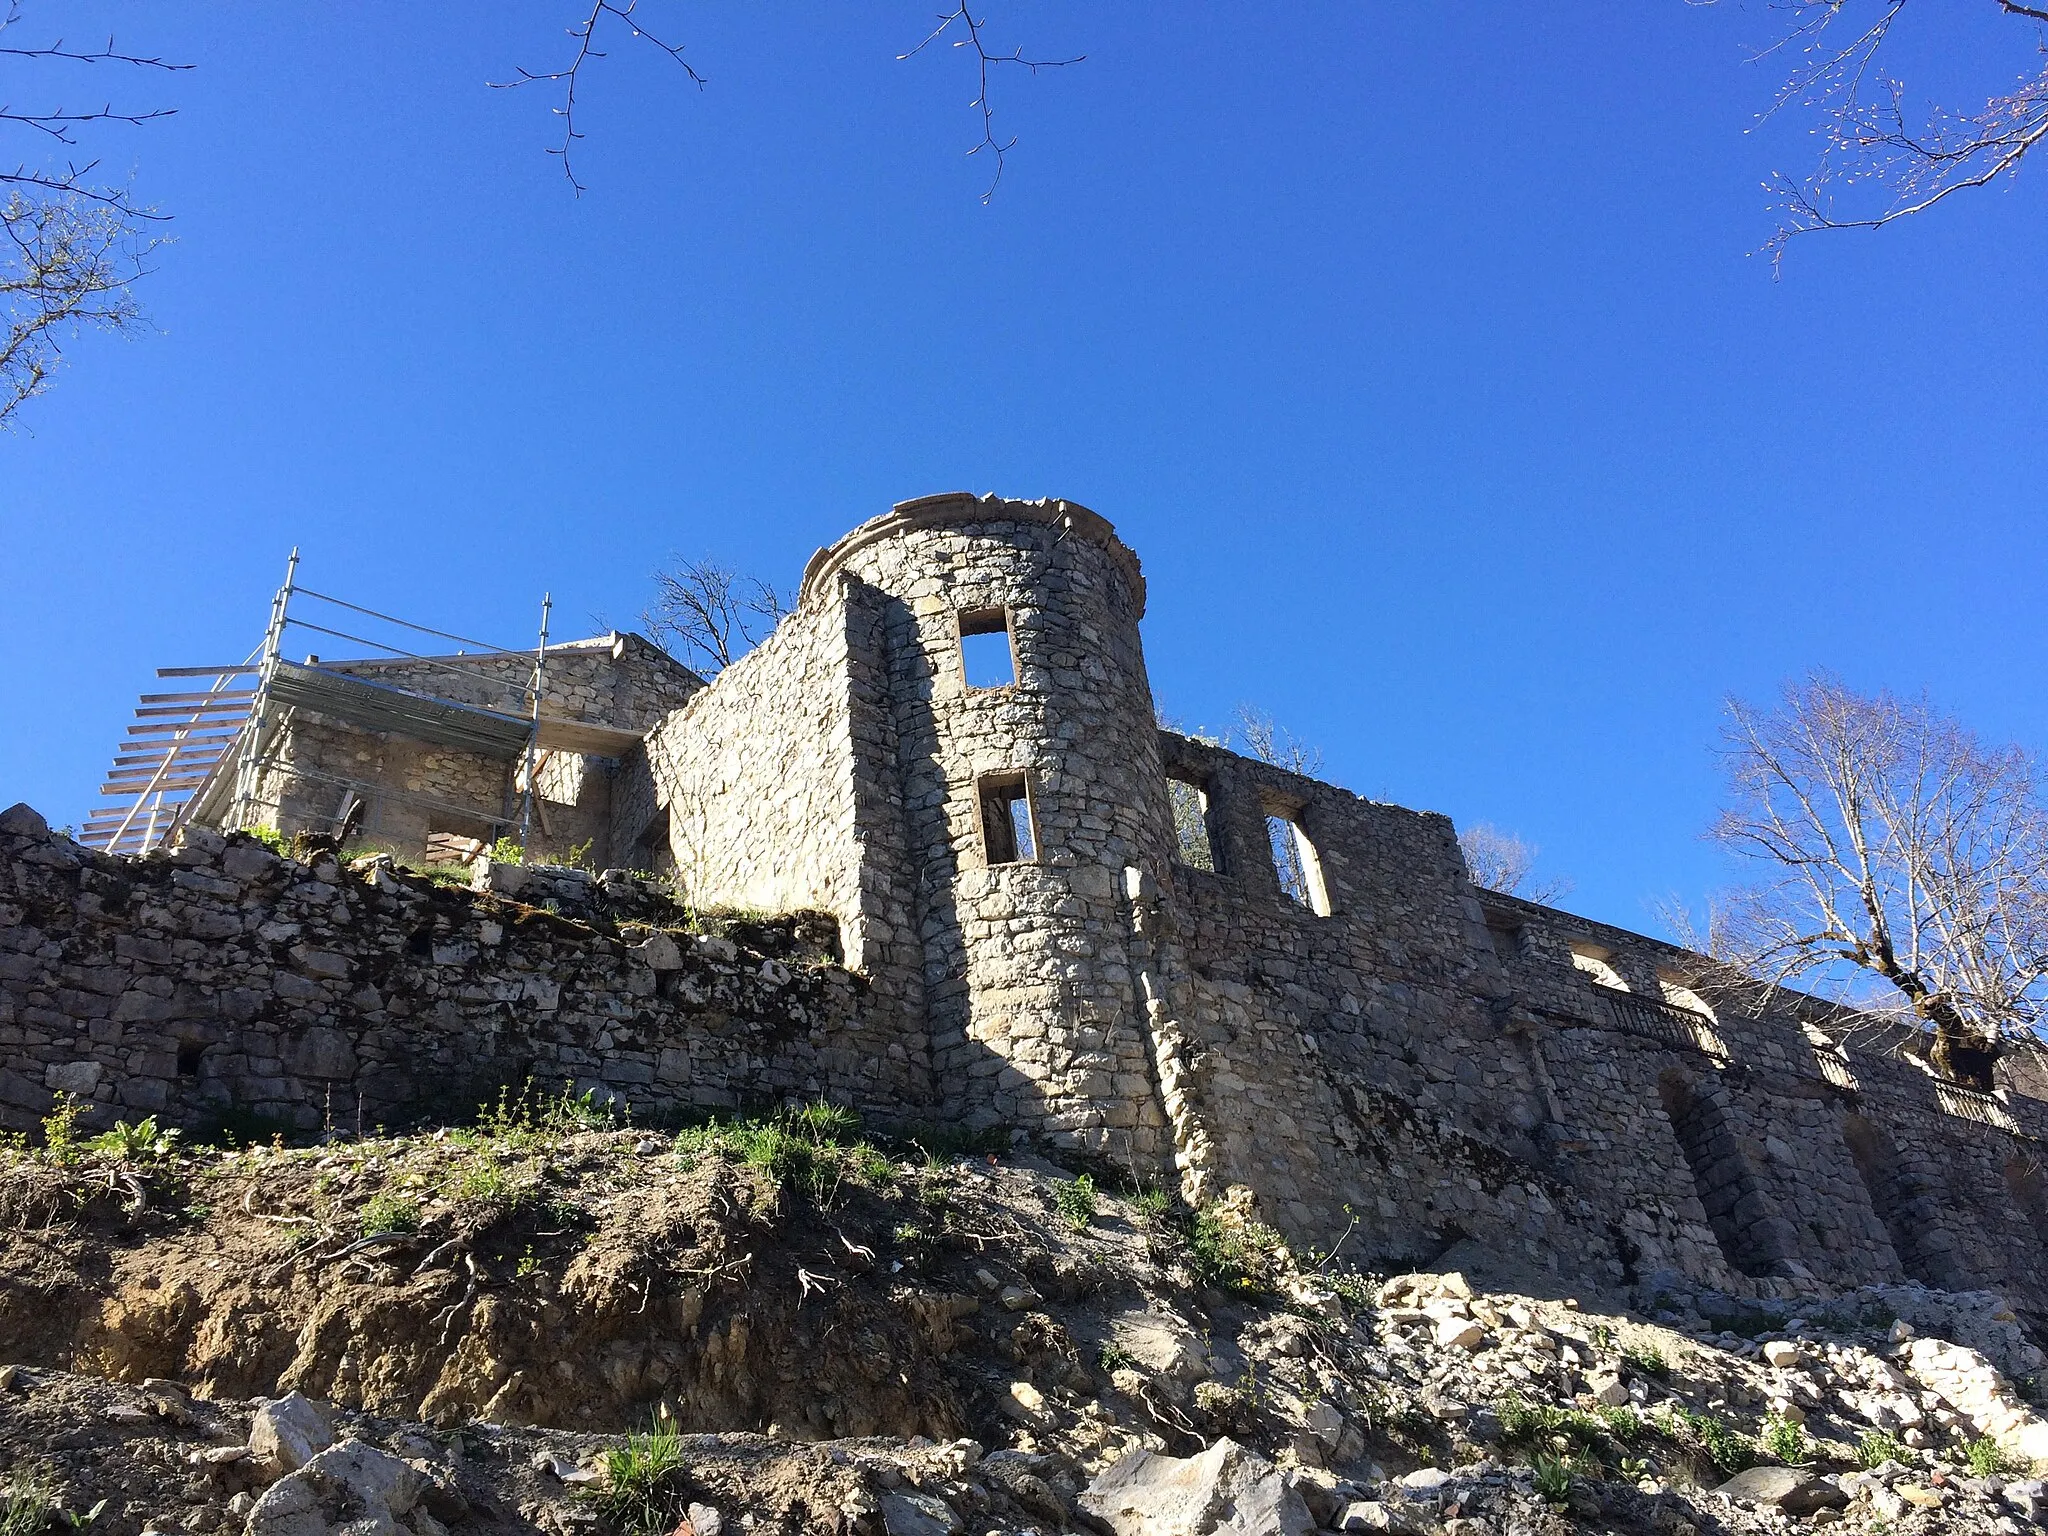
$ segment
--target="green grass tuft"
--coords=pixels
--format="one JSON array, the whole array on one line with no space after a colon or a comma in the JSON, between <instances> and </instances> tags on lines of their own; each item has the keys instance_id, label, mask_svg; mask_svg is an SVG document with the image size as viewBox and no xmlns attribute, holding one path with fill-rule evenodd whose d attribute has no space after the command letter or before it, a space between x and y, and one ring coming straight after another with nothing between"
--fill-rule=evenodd
<instances>
[{"instance_id":1,"label":"green grass tuft","mask_svg":"<svg viewBox=\"0 0 2048 1536\"><path fill-rule=\"evenodd\" d=\"M1054 1184L1053 1201L1058 1212L1076 1228L1085 1228L1094 1220L1097 1208L1096 1188L1092 1176L1084 1173L1072 1180Z\"/></svg>"}]
</instances>

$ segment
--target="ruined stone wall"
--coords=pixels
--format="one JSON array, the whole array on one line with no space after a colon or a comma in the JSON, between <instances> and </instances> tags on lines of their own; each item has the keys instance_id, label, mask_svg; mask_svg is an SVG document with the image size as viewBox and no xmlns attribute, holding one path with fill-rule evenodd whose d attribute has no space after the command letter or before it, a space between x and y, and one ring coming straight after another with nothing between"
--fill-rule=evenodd
<instances>
[{"instance_id":1,"label":"ruined stone wall","mask_svg":"<svg viewBox=\"0 0 2048 1536\"><path fill-rule=\"evenodd\" d=\"M400 1121L415 1114L471 1111L501 1084L572 1085L616 1094L644 1115L828 1097L890 1121L916 1117L930 1099L929 1077L904 1049L893 1017L875 1010L865 981L822 956L803 923L758 925L751 949L725 938L632 929L624 940L534 909L373 869L365 876L279 858L252 841L195 829L178 852L130 861L79 848L20 807L0 822L0 1125L30 1129L62 1090L80 1097L97 1124L154 1113L174 1124L266 1120L295 1131Z\"/></svg>"},{"instance_id":2,"label":"ruined stone wall","mask_svg":"<svg viewBox=\"0 0 2048 1536\"><path fill-rule=\"evenodd\" d=\"M1656 1187L1713 1207L1708 1229L1722 1262L1771 1290L1775 1280L1856 1285L1912 1280L1953 1289L1990 1286L2048 1301L2048 1245L2008 1171L2037 1161L2048 1138L2048 1107L2024 1093L1980 1094L1936 1080L1876 1034L1843 1030L1854 1017L1791 995L1762 1012L1730 998L1714 1004L1686 986L1707 967L1681 948L1487 892L1490 938L1507 962L1518 1001L1535 1017L1547 1050L1570 1064L1557 1077L1566 1145L1582 1188L1628 1191L1640 1202ZM1670 1267L1703 1278L1714 1266L1695 1231ZM1573 963L1573 952L1596 954L1627 989L1619 994ZM1645 1155L1676 1140L1684 1155L1675 1163ZM1637 1263L1662 1268L1665 1256L1645 1243Z\"/></svg>"},{"instance_id":3,"label":"ruined stone wall","mask_svg":"<svg viewBox=\"0 0 2048 1536\"><path fill-rule=\"evenodd\" d=\"M1360 1261L1395 1267L1428 1262L1467 1239L1521 1265L1622 1278L1601 1215L1547 1165L1539 1133L1549 1120L1542 1082L1510 1025L1505 974L1473 932L1480 926L1447 819L1378 804L1199 742L1161 732L1167 769L1207 793L1215 871L1179 866L1172 877L1180 965L1172 1008L1185 1039L1188 1091L1215 1185L1245 1184L1276 1223L1302 1239L1327 1244L1343 1234ZM1296 815L1319 855L1330 914L1319 916L1281 891L1263 817L1282 804Z\"/></svg>"},{"instance_id":4,"label":"ruined stone wall","mask_svg":"<svg viewBox=\"0 0 2048 1536\"><path fill-rule=\"evenodd\" d=\"M1724 1290L1771 1293L1915 1280L1951 1288L1994 1286L2045 1299L2040 1159L2041 1105L2010 1093L1996 1100L1936 1082L1910 1062L1882 1052L1844 1050L1790 1011L1713 1010L1686 985L1704 965L1676 947L1469 887L1448 820L1374 803L1166 732L1161 757L1169 773L1204 790L1213 870L1180 866L1173 876L1175 947L1184 970L1173 995L1193 1113L1183 1148L1208 1163L1207 1184L1244 1183L1287 1230L1323 1242L1357 1222L1353 1244L1386 1264L1417 1262L1463 1238L1516 1260L1627 1279L1666 1271ZM1327 911L1320 915L1281 891L1263 817L1279 808L1295 816L1319 858Z\"/></svg>"},{"instance_id":5,"label":"ruined stone wall","mask_svg":"<svg viewBox=\"0 0 2048 1536\"><path fill-rule=\"evenodd\" d=\"M650 816L664 812L677 874L691 903L777 911L808 907L849 916L858 884L858 854L853 837L853 777L848 698L847 620L843 593L811 601L784 619L767 639L651 732L615 819L618 837L630 842Z\"/></svg>"}]
</instances>

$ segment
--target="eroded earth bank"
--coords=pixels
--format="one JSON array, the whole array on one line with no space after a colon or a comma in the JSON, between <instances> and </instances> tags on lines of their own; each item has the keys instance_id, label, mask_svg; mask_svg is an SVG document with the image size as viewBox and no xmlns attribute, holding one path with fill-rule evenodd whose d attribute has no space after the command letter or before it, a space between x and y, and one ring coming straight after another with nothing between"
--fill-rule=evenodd
<instances>
[{"instance_id":1,"label":"eroded earth bank","mask_svg":"<svg viewBox=\"0 0 2048 1536\"><path fill-rule=\"evenodd\" d=\"M1766 1531L2017 1532L2048 1516L2033 1458L2048 1456L2048 1426L2027 1399L2044 1359L1998 1297L1889 1287L1807 1304L1683 1292L1561 1296L1467 1254L1429 1275L1365 1276L1335 1256L1295 1255L1230 1200L1196 1215L1101 1168L1058 1167L1031 1152L868 1141L845 1113L822 1109L671 1134L616 1124L588 1103L512 1096L468 1128L299 1148L188 1149L145 1128L87 1139L58 1116L44 1146L14 1145L0 1170L0 1464L7 1536L53 1531L466 1536L502 1532L1119 1532L1749 1533Z\"/></svg>"}]
</instances>

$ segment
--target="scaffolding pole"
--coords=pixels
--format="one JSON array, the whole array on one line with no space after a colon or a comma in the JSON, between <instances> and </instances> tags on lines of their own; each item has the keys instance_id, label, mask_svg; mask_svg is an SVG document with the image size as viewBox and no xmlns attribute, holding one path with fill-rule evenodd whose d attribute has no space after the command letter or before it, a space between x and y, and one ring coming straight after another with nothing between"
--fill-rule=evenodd
<instances>
[{"instance_id":1,"label":"scaffolding pole","mask_svg":"<svg viewBox=\"0 0 2048 1536\"><path fill-rule=\"evenodd\" d=\"M551 609L551 593L544 593L539 636L531 688L531 731L525 756L520 824L521 856L523 862L527 855L534 801L546 657Z\"/></svg>"},{"instance_id":2,"label":"scaffolding pole","mask_svg":"<svg viewBox=\"0 0 2048 1536\"><path fill-rule=\"evenodd\" d=\"M242 829L248 809L254 805L261 739L268 717L269 695L275 675L300 553L295 546L289 556L285 582L274 596L262 651L256 694L244 732L243 744L237 768L236 786L226 819L229 831Z\"/></svg>"}]
</instances>

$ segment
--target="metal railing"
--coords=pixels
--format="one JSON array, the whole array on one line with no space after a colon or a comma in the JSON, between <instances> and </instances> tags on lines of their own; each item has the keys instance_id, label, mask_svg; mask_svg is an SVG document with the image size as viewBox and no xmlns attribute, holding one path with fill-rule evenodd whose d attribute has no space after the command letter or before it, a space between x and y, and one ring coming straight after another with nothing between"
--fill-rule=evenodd
<instances>
[{"instance_id":1,"label":"metal railing","mask_svg":"<svg viewBox=\"0 0 2048 1536\"><path fill-rule=\"evenodd\" d=\"M1592 988L1606 1003L1610 1016L1620 1031L1682 1049L1697 1051L1724 1058L1729 1053L1708 1016L1660 999L1625 991L1595 982Z\"/></svg>"}]
</instances>

